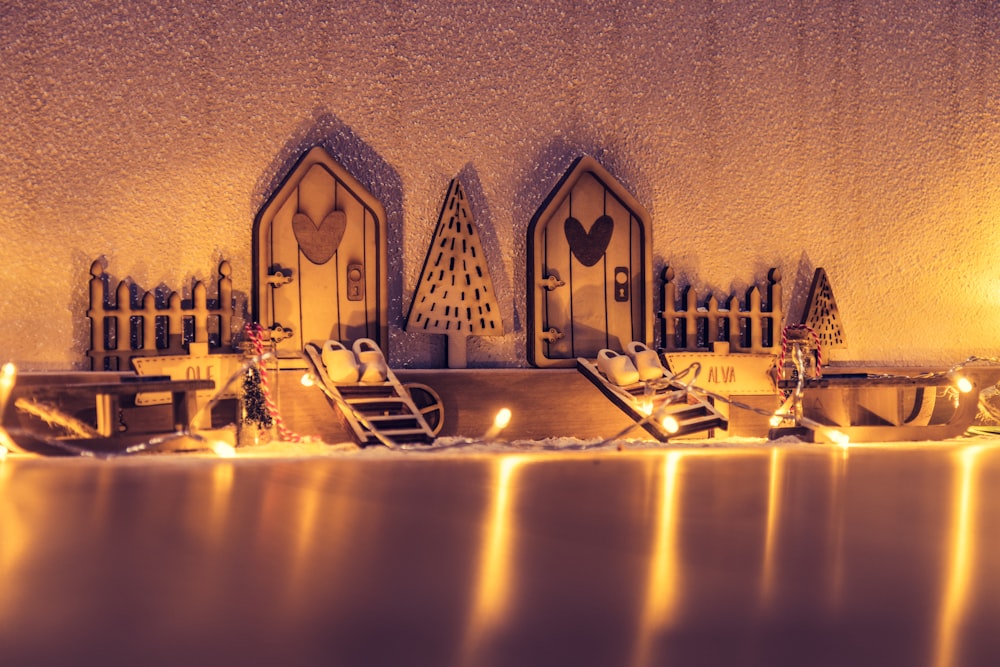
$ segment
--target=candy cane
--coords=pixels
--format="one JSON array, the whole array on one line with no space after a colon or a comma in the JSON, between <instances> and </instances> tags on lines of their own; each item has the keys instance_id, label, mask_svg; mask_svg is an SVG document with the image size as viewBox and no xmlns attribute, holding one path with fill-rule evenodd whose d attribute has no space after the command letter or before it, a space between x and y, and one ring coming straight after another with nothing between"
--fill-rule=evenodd
<instances>
[{"instance_id":1,"label":"candy cane","mask_svg":"<svg viewBox=\"0 0 1000 667\"><path fill-rule=\"evenodd\" d=\"M254 354L258 360L258 370L260 378L260 388L267 408L277 429L279 436L284 440L298 443L305 442L306 439L286 427L280 414L269 387L268 373L265 365L261 362L265 353L263 341L264 329L259 323L247 323L246 329Z\"/></svg>"}]
</instances>

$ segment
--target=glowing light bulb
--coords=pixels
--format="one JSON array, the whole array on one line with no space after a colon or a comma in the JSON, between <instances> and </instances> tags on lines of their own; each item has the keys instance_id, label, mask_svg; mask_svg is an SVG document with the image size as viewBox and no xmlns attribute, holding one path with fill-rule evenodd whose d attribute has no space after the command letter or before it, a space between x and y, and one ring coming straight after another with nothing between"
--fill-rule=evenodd
<instances>
[{"instance_id":1,"label":"glowing light bulb","mask_svg":"<svg viewBox=\"0 0 1000 667\"><path fill-rule=\"evenodd\" d=\"M483 440L493 440L508 426L512 418L512 412L509 408L503 407L496 414L492 425L483 436Z\"/></svg>"},{"instance_id":2,"label":"glowing light bulb","mask_svg":"<svg viewBox=\"0 0 1000 667\"><path fill-rule=\"evenodd\" d=\"M497 412L494 421L494 426L495 426L501 429L506 428L510 423L512 416L512 411L508 408L504 407Z\"/></svg>"},{"instance_id":3,"label":"glowing light bulb","mask_svg":"<svg viewBox=\"0 0 1000 667\"><path fill-rule=\"evenodd\" d=\"M653 404L651 400L644 400L639 403L638 407L638 411L645 416L650 416L653 412Z\"/></svg>"},{"instance_id":4,"label":"glowing light bulb","mask_svg":"<svg viewBox=\"0 0 1000 667\"><path fill-rule=\"evenodd\" d=\"M9 362L4 364L0 370L0 414L6 406L8 400L14 384L16 376L16 366Z\"/></svg>"},{"instance_id":5,"label":"glowing light bulb","mask_svg":"<svg viewBox=\"0 0 1000 667\"><path fill-rule=\"evenodd\" d=\"M304 373L300 380L302 386L307 387L311 387L315 385L315 380L314 376L310 373Z\"/></svg>"},{"instance_id":6,"label":"glowing light bulb","mask_svg":"<svg viewBox=\"0 0 1000 667\"><path fill-rule=\"evenodd\" d=\"M771 427L775 428L781 425L789 416L789 409L787 403L780 407L773 413L769 419L769 423Z\"/></svg>"},{"instance_id":7,"label":"glowing light bulb","mask_svg":"<svg viewBox=\"0 0 1000 667\"><path fill-rule=\"evenodd\" d=\"M971 392L973 388L973 384L967 377L963 376L958 376L955 380L955 385L959 392L963 393L967 393Z\"/></svg>"},{"instance_id":8,"label":"glowing light bulb","mask_svg":"<svg viewBox=\"0 0 1000 667\"><path fill-rule=\"evenodd\" d=\"M832 429L827 432L828 436L833 443L841 447L846 448L850 445L850 439L848 435L838 430Z\"/></svg>"},{"instance_id":9,"label":"glowing light bulb","mask_svg":"<svg viewBox=\"0 0 1000 667\"><path fill-rule=\"evenodd\" d=\"M17 451L17 446L2 425L0 423L0 462L4 461L9 453Z\"/></svg>"},{"instance_id":10,"label":"glowing light bulb","mask_svg":"<svg viewBox=\"0 0 1000 667\"><path fill-rule=\"evenodd\" d=\"M220 440L211 442L210 449L218 456L222 458L234 458L236 455L236 451L234 447L228 443Z\"/></svg>"},{"instance_id":11,"label":"glowing light bulb","mask_svg":"<svg viewBox=\"0 0 1000 667\"><path fill-rule=\"evenodd\" d=\"M680 430L680 425L678 421L672 416L669 415L662 418L660 423L664 430L665 430L669 433L676 433Z\"/></svg>"}]
</instances>

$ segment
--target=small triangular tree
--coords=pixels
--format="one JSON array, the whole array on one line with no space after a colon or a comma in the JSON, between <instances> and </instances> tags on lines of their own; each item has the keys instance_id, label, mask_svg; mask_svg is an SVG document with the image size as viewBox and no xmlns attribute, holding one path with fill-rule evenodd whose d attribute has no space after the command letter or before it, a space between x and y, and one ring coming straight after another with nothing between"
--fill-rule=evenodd
<instances>
[{"instance_id":1,"label":"small triangular tree","mask_svg":"<svg viewBox=\"0 0 1000 667\"><path fill-rule=\"evenodd\" d=\"M816 268L801 323L808 326L816 333L822 350L839 349L846 348L846 339L841 319L830 282L824 269Z\"/></svg>"},{"instance_id":2,"label":"small triangular tree","mask_svg":"<svg viewBox=\"0 0 1000 667\"><path fill-rule=\"evenodd\" d=\"M447 363L449 368L467 368L467 337L478 335L503 335L503 327L498 305L478 233L461 183L456 177L451 182L428 250L404 330L447 335Z\"/></svg>"}]
</instances>

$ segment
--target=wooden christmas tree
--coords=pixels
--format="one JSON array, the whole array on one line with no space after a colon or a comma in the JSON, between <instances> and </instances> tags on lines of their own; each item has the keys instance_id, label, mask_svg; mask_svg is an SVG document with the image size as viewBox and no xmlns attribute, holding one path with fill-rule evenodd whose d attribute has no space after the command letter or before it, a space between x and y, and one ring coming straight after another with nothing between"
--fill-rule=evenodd
<instances>
[{"instance_id":1,"label":"wooden christmas tree","mask_svg":"<svg viewBox=\"0 0 1000 667\"><path fill-rule=\"evenodd\" d=\"M420 331L447 335L448 368L465 368L467 364L467 337L477 335L502 335L503 328L498 305L477 229L473 220L464 191L458 179L453 179L450 184L428 251L405 327L406 331Z\"/></svg>"},{"instance_id":2,"label":"wooden christmas tree","mask_svg":"<svg viewBox=\"0 0 1000 667\"><path fill-rule=\"evenodd\" d=\"M802 323L817 333L821 350L840 349L846 347L845 337L840 315L833 293L831 285L823 268L816 268L804 312Z\"/></svg>"}]
</instances>

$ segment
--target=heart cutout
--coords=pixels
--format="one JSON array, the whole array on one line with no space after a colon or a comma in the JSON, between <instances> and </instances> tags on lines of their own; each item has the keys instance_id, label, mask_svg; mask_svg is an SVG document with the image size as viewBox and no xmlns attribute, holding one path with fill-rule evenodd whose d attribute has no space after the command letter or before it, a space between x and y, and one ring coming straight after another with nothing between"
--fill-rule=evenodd
<instances>
[{"instance_id":1,"label":"heart cutout","mask_svg":"<svg viewBox=\"0 0 1000 667\"><path fill-rule=\"evenodd\" d=\"M294 215L292 221L292 229L301 250L308 260L316 264L321 265L329 261L336 252L345 232L347 223L346 214L338 209L329 213L319 225L315 224L308 214L300 212Z\"/></svg>"},{"instance_id":2,"label":"heart cutout","mask_svg":"<svg viewBox=\"0 0 1000 667\"><path fill-rule=\"evenodd\" d=\"M571 216L567 218L565 225L565 235L571 251L576 258L585 266L589 267L595 265L604 255L610 242L614 229L614 221L609 215L602 215L594 222L589 232L585 231L580 221Z\"/></svg>"}]
</instances>

